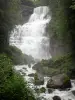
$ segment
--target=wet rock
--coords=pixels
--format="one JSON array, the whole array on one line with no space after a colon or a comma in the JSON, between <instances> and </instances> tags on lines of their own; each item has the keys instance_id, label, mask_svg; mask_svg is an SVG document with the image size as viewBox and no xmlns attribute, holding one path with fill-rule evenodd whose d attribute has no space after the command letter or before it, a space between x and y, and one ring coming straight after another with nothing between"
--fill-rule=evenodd
<instances>
[{"instance_id":1,"label":"wet rock","mask_svg":"<svg viewBox=\"0 0 75 100\"><path fill-rule=\"evenodd\" d=\"M27 71L27 68L23 67L23 70Z\"/></svg>"},{"instance_id":2,"label":"wet rock","mask_svg":"<svg viewBox=\"0 0 75 100\"><path fill-rule=\"evenodd\" d=\"M70 91L72 89L70 88L65 88L67 89L63 88L65 89L60 88L59 91L65 91L63 90Z\"/></svg>"},{"instance_id":3,"label":"wet rock","mask_svg":"<svg viewBox=\"0 0 75 100\"><path fill-rule=\"evenodd\" d=\"M26 74L25 72L21 72L21 73L24 77Z\"/></svg>"},{"instance_id":4,"label":"wet rock","mask_svg":"<svg viewBox=\"0 0 75 100\"><path fill-rule=\"evenodd\" d=\"M75 97L75 90L73 90L72 93Z\"/></svg>"},{"instance_id":5,"label":"wet rock","mask_svg":"<svg viewBox=\"0 0 75 100\"><path fill-rule=\"evenodd\" d=\"M35 73L34 80L34 84L37 85L43 85L44 83L44 77L42 75Z\"/></svg>"},{"instance_id":6,"label":"wet rock","mask_svg":"<svg viewBox=\"0 0 75 100\"><path fill-rule=\"evenodd\" d=\"M68 76L64 74L58 74L60 75L53 76L47 83L47 88L62 89L71 88L71 82Z\"/></svg>"},{"instance_id":7,"label":"wet rock","mask_svg":"<svg viewBox=\"0 0 75 100\"><path fill-rule=\"evenodd\" d=\"M41 87L43 88L40 88L40 93L45 93L46 91L45 87Z\"/></svg>"},{"instance_id":8,"label":"wet rock","mask_svg":"<svg viewBox=\"0 0 75 100\"><path fill-rule=\"evenodd\" d=\"M26 73L22 71L24 70L19 70L20 74L23 76L27 75L26 74Z\"/></svg>"},{"instance_id":9,"label":"wet rock","mask_svg":"<svg viewBox=\"0 0 75 100\"><path fill-rule=\"evenodd\" d=\"M38 88L34 88L34 89L36 93L40 93L40 89Z\"/></svg>"},{"instance_id":10,"label":"wet rock","mask_svg":"<svg viewBox=\"0 0 75 100\"><path fill-rule=\"evenodd\" d=\"M27 79L29 80L29 83L34 83L34 79L32 78Z\"/></svg>"},{"instance_id":11,"label":"wet rock","mask_svg":"<svg viewBox=\"0 0 75 100\"><path fill-rule=\"evenodd\" d=\"M50 88L48 88L48 93L52 93L54 90Z\"/></svg>"},{"instance_id":12,"label":"wet rock","mask_svg":"<svg viewBox=\"0 0 75 100\"><path fill-rule=\"evenodd\" d=\"M31 68L31 64L28 64L28 67Z\"/></svg>"},{"instance_id":13,"label":"wet rock","mask_svg":"<svg viewBox=\"0 0 75 100\"><path fill-rule=\"evenodd\" d=\"M19 73L22 73L22 69L21 69L17 71L21 72Z\"/></svg>"},{"instance_id":14,"label":"wet rock","mask_svg":"<svg viewBox=\"0 0 75 100\"><path fill-rule=\"evenodd\" d=\"M30 73L32 74L28 74L29 77L34 77L35 73Z\"/></svg>"},{"instance_id":15,"label":"wet rock","mask_svg":"<svg viewBox=\"0 0 75 100\"><path fill-rule=\"evenodd\" d=\"M35 100L47 100L47 99L43 97L39 97Z\"/></svg>"},{"instance_id":16,"label":"wet rock","mask_svg":"<svg viewBox=\"0 0 75 100\"><path fill-rule=\"evenodd\" d=\"M58 96L54 96L53 99L54 100L60 100L62 99Z\"/></svg>"}]
</instances>

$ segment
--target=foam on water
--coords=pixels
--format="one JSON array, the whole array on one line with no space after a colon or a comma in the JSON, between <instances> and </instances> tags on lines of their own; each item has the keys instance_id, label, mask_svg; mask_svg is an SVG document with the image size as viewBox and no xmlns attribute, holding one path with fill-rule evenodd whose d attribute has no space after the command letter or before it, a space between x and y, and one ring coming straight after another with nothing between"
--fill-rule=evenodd
<instances>
[{"instance_id":1,"label":"foam on water","mask_svg":"<svg viewBox=\"0 0 75 100\"><path fill-rule=\"evenodd\" d=\"M60 100L75 100L75 97L72 92L74 90L75 92L75 80L70 81L72 82L72 88L68 90L61 91L57 89L53 90L53 92L52 93L48 93L48 89L46 87L47 82L49 79L49 77L44 77L44 85L40 85L36 87L33 83L34 82L32 82L34 78L33 77L29 77L28 74L35 73L36 73L36 71L32 69L33 64L32 66L31 64L31 67L29 67L26 65L22 65L20 66L15 66L15 69L20 72L21 76L22 75L25 73L27 74L23 76L26 78L24 79L26 79L30 86L30 87L34 89L34 88L38 88L45 87L46 88L46 92L44 93L40 93L39 98L40 96L41 100L54 100L52 99L54 96L58 96L62 99Z\"/></svg>"}]
</instances>

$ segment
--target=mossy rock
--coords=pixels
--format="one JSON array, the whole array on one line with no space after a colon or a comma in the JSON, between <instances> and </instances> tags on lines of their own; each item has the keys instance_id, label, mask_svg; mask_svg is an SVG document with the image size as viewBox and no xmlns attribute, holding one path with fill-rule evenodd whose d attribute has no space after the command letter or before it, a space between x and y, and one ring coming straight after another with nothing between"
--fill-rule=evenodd
<instances>
[{"instance_id":1,"label":"mossy rock","mask_svg":"<svg viewBox=\"0 0 75 100\"><path fill-rule=\"evenodd\" d=\"M21 50L15 46L9 46L9 47L5 49L5 53L6 53L8 57L9 55L9 57L12 61L14 65L21 65L26 64L31 65L31 63L34 63L34 58L31 56L24 54L23 54Z\"/></svg>"},{"instance_id":2,"label":"mossy rock","mask_svg":"<svg viewBox=\"0 0 75 100\"><path fill-rule=\"evenodd\" d=\"M41 87L43 88L40 88L40 93L45 93L46 91L45 87Z\"/></svg>"},{"instance_id":3,"label":"mossy rock","mask_svg":"<svg viewBox=\"0 0 75 100\"><path fill-rule=\"evenodd\" d=\"M60 100L62 99L58 96L54 96L53 99L54 100Z\"/></svg>"},{"instance_id":4,"label":"mossy rock","mask_svg":"<svg viewBox=\"0 0 75 100\"><path fill-rule=\"evenodd\" d=\"M34 84L37 85L43 85L44 83L44 77L39 74L35 73L34 78Z\"/></svg>"},{"instance_id":5,"label":"mossy rock","mask_svg":"<svg viewBox=\"0 0 75 100\"><path fill-rule=\"evenodd\" d=\"M70 79L67 75L63 74L59 74L59 75L54 76L50 78L50 79L47 83L47 88L62 89L71 88L71 83Z\"/></svg>"}]
</instances>

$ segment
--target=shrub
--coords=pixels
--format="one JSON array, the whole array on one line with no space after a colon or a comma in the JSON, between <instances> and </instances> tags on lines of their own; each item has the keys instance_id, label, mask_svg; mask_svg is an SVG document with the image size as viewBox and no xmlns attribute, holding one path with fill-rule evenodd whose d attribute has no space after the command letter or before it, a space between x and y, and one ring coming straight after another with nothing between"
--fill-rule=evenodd
<instances>
[{"instance_id":1,"label":"shrub","mask_svg":"<svg viewBox=\"0 0 75 100\"><path fill-rule=\"evenodd\" d=\"M28 86L26 82L24 80L20 74L13 71L13 66L10 59L4 54L0 54L0 100L35 100L35 98L31 90Z\"/></svg>"},{"instance_id":2,"label":"shrub","mask_svg":"<svg viewBox=\"0 0 75 100\"><path fill-rule=\"evenodd\" d=\"M10 59L4 54L0 54L0 84L5 82L13 73L12 72L12 64Z\"/></svg>"},{"instance_id":3,"label":"shrub","mask_svg":"<svg viewBox=\"0 0 75 100\"><path fill-rule=\"evenodd\" d=\"M3 84L2 89L0 87L0 100L35 100L34 96L29 87L28 88L26 81L25 83L23 79L19 74L15 74L10 78L12 79L9 79Z\"/></svg>"},{"instance_id":4,"label":"shrub","mask_svg":"<svg viewBox=\"0 0 75 100\"><path fill-rule=\"evenodd\" d=\"M6 49L5 50L6 55L7 53L7 57L8 55L11 60L12 60L13 64L18 65L29 64L34 63L34 58L31 56L29 56L25 54L23 54L21 50L15 46L10 46Z\"/></svg>"}]
</instances>

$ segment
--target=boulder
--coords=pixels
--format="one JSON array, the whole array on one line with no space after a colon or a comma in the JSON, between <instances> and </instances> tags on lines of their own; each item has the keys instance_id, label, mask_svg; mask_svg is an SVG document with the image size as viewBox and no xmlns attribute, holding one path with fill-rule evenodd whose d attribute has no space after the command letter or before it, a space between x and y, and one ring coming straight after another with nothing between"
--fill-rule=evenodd
<instances>
[{"instance_id":1,"label":"boulder","mask_svg":"<svg viewBox=\"0 0 75 100\"><path fill-rule=\"evenodd\" d=\"M34 80L34 84L37 85L43 85L44 83L44 77L42 75L35 73Z\"/></svg>"},{"instance_id":2,"label":"boulder","mask_svg":"<svg viewBox=\"0 0 75 100\"><path fill-rule=\"evenodd\" d=\"M75 90L73 90L72 93L75 97Z\"/></svg>"},{"instance_id":3,"label":"boulder","mask_svg":"<svg viewBox=\"0 0 75 100\"><path fill-rule=\"evenodd\" d=\"M45 87L41 87L40 89L40 93L45 93L46 91Z\"/></svg>"},{"instance_id":4,"label":"boulder","mask_svg":"<svg viewBox=\"0 0 75 100\"><path fill-rule=\"evenodd\" d=\"M47 83L47 88L62 89L71 88L71 82L68 76L64 74L61 74L51 77Z\"/></svg>"},{"instance_id":5,"label":"boulder","mask_svg":"<svg viewBox=\"0 0 75 100\"><path fill-rule=\"evenodd\" d=\"M28 74L29 77L34 77L35 73L30 73L32 74Z\"/></svg>"},{"instance_id":6,"label":"boulder","mask_svg":"<svg viewBox=\"0 0 75 100\"><path fill-rule=\"evenodd\" d=\"M48 88L48 93L52 93L54 90L50 88Z\"/></svg>"},{"instance_id":7,"label":"boulder","mask_svg":"<svg viewBox=\"0 0 75 100\"><path fill-rule=\"evenodd\" d=\"M54 100L60 100L62 99L58 96L54 96L53 99Z\"/></svg>"}]
</instances>

